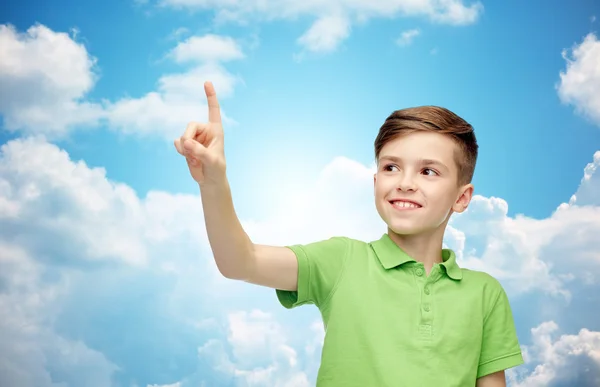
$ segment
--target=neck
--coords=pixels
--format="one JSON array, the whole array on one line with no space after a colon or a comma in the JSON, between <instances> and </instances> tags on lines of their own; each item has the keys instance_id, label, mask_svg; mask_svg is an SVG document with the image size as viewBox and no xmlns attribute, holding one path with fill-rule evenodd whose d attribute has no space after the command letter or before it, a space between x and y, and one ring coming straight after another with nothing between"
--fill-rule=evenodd
<instances>
[{"instance_id":1,"label":"neck","mask_svg":"<svg viewBox=\"0 0 600 387\"><path fill-rule=\"evenodd\" d=\"M429 273L434 264L443 262L442 251L444 231L445 228L443 224L442 226L429 232L413 235L404 235L398 234L388 228L388 235L398 246L412 258L423 264L427 273Z\"/></svg>"}]
</instances>

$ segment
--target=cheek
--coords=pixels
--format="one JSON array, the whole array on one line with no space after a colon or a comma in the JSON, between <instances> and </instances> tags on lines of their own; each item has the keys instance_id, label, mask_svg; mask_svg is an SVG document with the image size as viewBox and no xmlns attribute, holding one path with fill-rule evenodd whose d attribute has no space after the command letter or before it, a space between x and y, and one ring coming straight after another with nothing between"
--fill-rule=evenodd
<instances>
[{"instance_id":1,"label":"cheek","mask_svg":"<svg viewBox=\"0 0 600 387\"><path fill-rule=\"evenodd\" d=\"M388 192L385 187L385 186L379 182L375 184L374 189L374 199L376 207L380 210L383 209L382 204L385 200L388 194Z\"/></svg>"},{"instance_id":2,"label":"cheek","mask_svg":"<svg viewBox=\"0 0 600 387\"><path fill-rule=\"evenodd\" d=\"M384 181L379 181L375 183L374 189L374 193L375 197L379 199L383 198L388 194L389 190L387 186Z\"/></svg>"},{"instance_id":3,"label":"cheek","mask_svg":"<svg viewBox=\"0 0 600 387\"><path fill-rule=\"evenodd\" d=\"M431 203L435 203L434 205L438 211L447 211L451 210L455 202L455 198L454 193L448 193L452 190L449 188L446 190L441 190L436 192L436 194L429 196L432 200Z\"/></svg>"}]
</instances>

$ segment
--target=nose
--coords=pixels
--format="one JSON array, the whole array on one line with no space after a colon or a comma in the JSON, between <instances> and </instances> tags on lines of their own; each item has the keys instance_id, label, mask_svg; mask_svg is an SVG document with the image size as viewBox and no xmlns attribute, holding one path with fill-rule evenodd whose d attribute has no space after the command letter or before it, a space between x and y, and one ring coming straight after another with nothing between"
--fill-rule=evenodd
<instances>
[{"instance_id":1,"label":"nose","mask_svg":"<svg viewBox=\"0 0 600 387\"><path fill-rule=\"evenodd\" d=\"M409 173L404 172L400 174L397 184L397 189L401 191L415 191L416 189L416 185L414 180L411 174Z\"/></svg>"}]
</instances>

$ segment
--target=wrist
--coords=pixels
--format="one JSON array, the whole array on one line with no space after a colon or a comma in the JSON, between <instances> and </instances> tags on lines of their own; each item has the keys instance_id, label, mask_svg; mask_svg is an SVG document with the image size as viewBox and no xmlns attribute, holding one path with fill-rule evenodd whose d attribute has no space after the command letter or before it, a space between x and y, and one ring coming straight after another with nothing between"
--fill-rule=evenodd
<instances>
[{"instance_id":1,"label":"wrist","mask_svg":"<svg viewBox=\"0 0 600 387\"><path fill-rule=\"evenodd\" d=\"M229 187L228 181L225 173L221 173L219 177L211 176L205 176L202 182L198 182L198 187L202 193L213 194L219 194L228 189Z\"/></svg>"}]
</instances>

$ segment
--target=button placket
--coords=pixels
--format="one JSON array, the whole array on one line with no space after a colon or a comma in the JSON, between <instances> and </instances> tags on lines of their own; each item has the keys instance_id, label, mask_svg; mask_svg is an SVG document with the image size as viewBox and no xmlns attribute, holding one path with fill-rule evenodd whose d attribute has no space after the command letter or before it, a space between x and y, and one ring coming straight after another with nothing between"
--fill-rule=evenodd
<instances>
[{"instance_id":1,"label":"button placket","mask_svg":"<svg viewBox=\"0 0 600 387\"><path fill-rule=\"evenodd\" d=\"M421 317L418 329L418 333L421 340L431 340L432 334L432 330L430 314L427 310L431 307L428 306L428 296L423 295L424 288L426 288L430 278L427 278L424 268L421 264L417 264L415 268L414 267L414 272L416 283L421 294L418 313L419 313Z\"/></svg>"},{"instance_id":2,"label":"button placket","mask_svg":"<svg viewBox=\"0 0 600 387\"><path fill-rule=\"evenodd\" d=\"M423 294L422 298L421 317L421 323L423 324L432 325L433 319L433 314L432 291L432 287L437 278L437 272L438 268L434 266L430 274L424 282L422 290Z\"/></svg>"}]
</instances>

